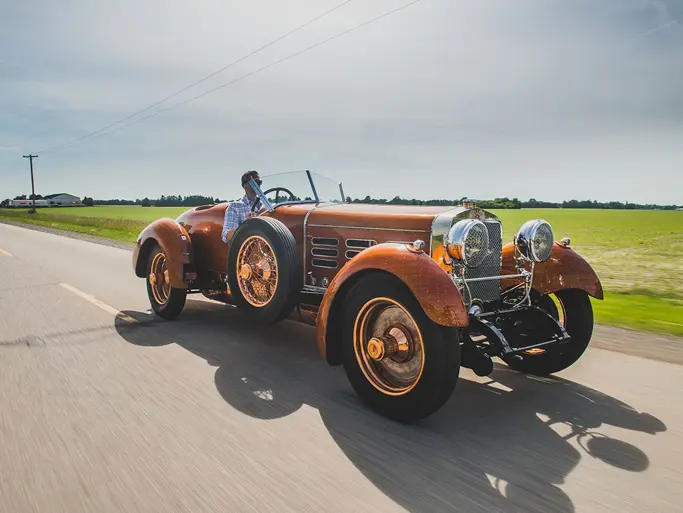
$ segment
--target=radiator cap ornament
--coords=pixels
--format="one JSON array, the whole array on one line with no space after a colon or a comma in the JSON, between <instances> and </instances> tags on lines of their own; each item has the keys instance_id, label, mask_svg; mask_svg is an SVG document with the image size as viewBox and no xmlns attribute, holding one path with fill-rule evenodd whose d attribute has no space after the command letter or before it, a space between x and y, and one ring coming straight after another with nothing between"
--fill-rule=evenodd
<instances>
[{"instance_id":1,"label":"radiator cap ornament","mask_svg":"<svg viewBox=\"0 0 683 513\"><path fill-rule=\"evenodd\" d=\"M476 208L476 201L473 199L466 198L462 200L462 205L463 207L468 209L472 209Z\"/></svg>"}]
</instances>

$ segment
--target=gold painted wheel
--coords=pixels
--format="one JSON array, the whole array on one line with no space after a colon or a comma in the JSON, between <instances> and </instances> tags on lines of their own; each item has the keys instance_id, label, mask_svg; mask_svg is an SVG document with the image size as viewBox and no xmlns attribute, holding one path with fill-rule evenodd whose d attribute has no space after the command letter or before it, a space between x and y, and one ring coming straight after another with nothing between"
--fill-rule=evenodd
<instances>
[{"instance_id":1,"label":"gold painted wheel","mask_svg":"<svg viewBox=\"0 0 683 513\"><path fill-rule=\"evenodd\" d=\"M274 296L279 282L277 264L273 248L266 239L258 235L254 235L247 238L242 244L237 255L236 274L238 285L245 300L252 306L261 308L269 304Z\"/></svg>"},{"instance_id":2,"label":"gold painted wheel","mask_svg":"<svg viewBox=\"0 0 683 513\"><path fill-rule=\"evenodd\" d=\"M424 347L422 335L414 317L398 302L384 296L367 301L357 314L354 327L353 345L357 362L366 379L378 390L386 395L397 396L406 394L412 390L420 380L425 366Z\"/></svg>"},{"instance_id":3,"label":"gold painted wheel","mask_svg":"<svg viewBox=\"0 0 683 513\"><path fill-rule=\"evenodd\" d=\"M169 299L171 291L169 276L166 257L163 253L160 252L155 254L150 266L150 271L148 279L154 300L160 305L165 305Z\"/></svg>"}]
</instances>

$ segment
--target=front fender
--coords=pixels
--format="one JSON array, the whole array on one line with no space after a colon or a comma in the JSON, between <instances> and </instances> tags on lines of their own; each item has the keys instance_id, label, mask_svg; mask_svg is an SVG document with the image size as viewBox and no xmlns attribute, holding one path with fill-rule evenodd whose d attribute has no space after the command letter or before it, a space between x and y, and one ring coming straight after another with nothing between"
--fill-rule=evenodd
<instances>
[{"instance_id":1,"label":"front fender","mask_svg":"<svg viewBox=\"0 0 683 513\"><path fill-rule=\"evenodd\" d=\"M587 261L572 249L564 246L556 242L553 246L549 259L544 262L535 264L532 286L542 294L549 294L565 289L578 289L583 290L593 297L602 300L604 297L602 285L596 273ZM514 244L509 242L503 249L502 274L518 274L514 258ZM501 288L504 290L518 283L518 280L501 280ZM527 269L530 269L527 263Z\"/></svg>"},{"instance_id":2,"label":"front fender","mask_svg":"<svg viewBox=\"0 0 683 513\"><path fill-rule=\"evenodd\" d=\"M340 364L338 349L340 345L340 330L336 323L340 317L340 307L347 291L356 279L361 279L364 272L373 270L391 273L403 282L412 292L430 320L442 326L461 327L468 325L469 319L461 293L446 272L428 255L405 244L383 243L366 249L344 265L329 285L320 305L316 325L316 339L321 356L331 364ZM328 347L335 350L329 352Z\"/></svg>"},{"instance_id":3,"label":"front fender","mask_svg":"<svg viewBox=\"0 0 683 513\"><path fill-rule=\"evenodd\" d=\"M175 288L188 288L188 282L185 275L185 265L192 263L192 243L189 235L185 228L174 220L169 218L164 218L153 222L144 229L138 237L133 252L133 266L137 277L145 277L148 258L152 247L155 241L160 246L166 255L169 273L170 285Z\"/></svg>"}]
</instances>

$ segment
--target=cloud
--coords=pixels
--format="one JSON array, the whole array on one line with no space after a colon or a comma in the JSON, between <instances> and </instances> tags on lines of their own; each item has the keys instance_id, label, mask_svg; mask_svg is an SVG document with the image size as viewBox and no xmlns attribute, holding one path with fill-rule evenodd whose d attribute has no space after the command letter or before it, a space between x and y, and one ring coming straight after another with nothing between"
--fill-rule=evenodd
<instances>
[{"instance_id":1,"label":"cloud","mask_svg":"<svg viewBox=\"0 0 683 513\"><path fill-rule=\"evenodd\" d=\"M424 0L415 6L191 103L105 137L94 138L40 158L41 186L102 197L200 193L228 196L240 192L234 183L244 169L255 167L264 173L309 168L344 180L347 194L429 197L451 191L453 196L509 196L563 199L574 197L671 202L683 202L679 177L683 156L679 143L683 130L683 31L678 23L682 2L637 0L619 2L523 0L512 3L499 0ZM110 5L76 0L64 3L28 0L11 5L0 23L0 31L9 42L0 49L3 78L0 87L0 143L30 151L73 139L110 123L169 94L262 45L341 1L320 2L260 0L256 2L122 1ZM396 0L351 3L317 23L173 100L181 101L246 74L403 3ZM22 165L7 151L0 156L0 188L25 193L24 176L4 171ZM566 177L558 187L558 174Z\"/></svg>"}]
</instances>

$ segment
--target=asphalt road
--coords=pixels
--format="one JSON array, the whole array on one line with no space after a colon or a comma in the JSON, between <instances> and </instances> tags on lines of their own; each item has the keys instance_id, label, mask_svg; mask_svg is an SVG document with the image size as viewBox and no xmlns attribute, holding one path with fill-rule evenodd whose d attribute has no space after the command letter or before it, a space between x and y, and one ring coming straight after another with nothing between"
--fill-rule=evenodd
<instances>
[{"instance_id":1,"label":"asphalt road","mask_svg":"<svg viewBox=\"0 0 683 513\"><path fill-rule=\"evenodd\" d=\"M318 357L312 328L291 322L267 328L250 324L234 309L202 300L191 300L179 321L162 323L149 314L144 282L132 275L130 251L0 224L0 511L9 513L38 512L282 512L373 511L666 512L683 511L683 434L679 393L683 388L683 366L611 350L637 343L639 353L663 360L667 354L678 354L674 344L659 355L653 337L618 331L597 331L596 344L574 367L552 379L532 379L498 366L492 378L478 378L464 369L455 394L443 410L418 426L401 426L379 417L360 404L340 368L328 368Z\"/></svg>"}]
</instances>

